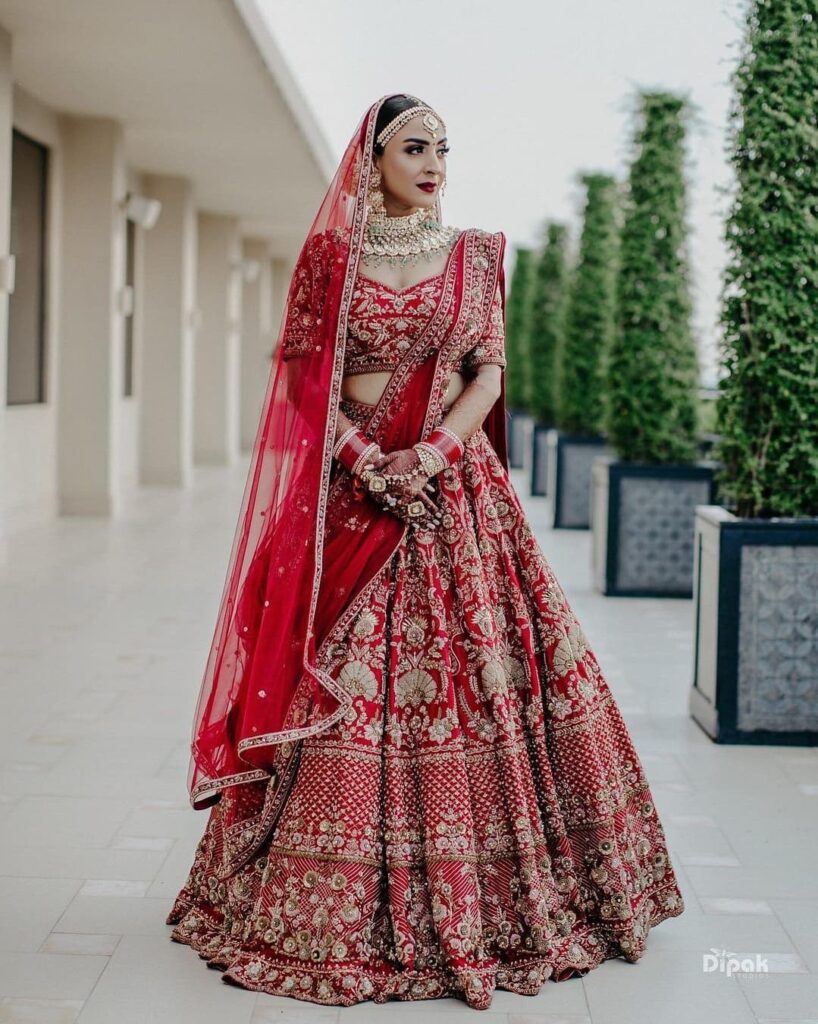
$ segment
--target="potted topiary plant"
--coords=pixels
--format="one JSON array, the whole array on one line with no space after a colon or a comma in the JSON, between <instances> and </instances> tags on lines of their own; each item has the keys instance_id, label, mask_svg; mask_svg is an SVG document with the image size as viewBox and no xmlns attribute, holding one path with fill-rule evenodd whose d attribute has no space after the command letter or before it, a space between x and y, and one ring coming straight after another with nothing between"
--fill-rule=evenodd
<instances>
[{"instance_id":1,"label":"potted topiary plant","mask_svg":"<svg viewBox=\"0 0 818 1024\"><path fill-rule=\"evenodd\" d=\"M590 523L591 470L594 458L610 451L601 433L604 381L604 360L613 335L615 310L615 280L618 241L616 182L610 175L586 173L579 177L586 194L578 259L570 278L563 331L554 370L555 427L547 432L549 481L547 489L552 498L553 527L589 528Z\"/></svg>"},{"instance_id":2,"label":"potted topiary plant","mask_svg":"<svg viewBox=\"0 0 818 1024\"><path fill-rule=\"evenodd\" d=\"M696 349L690 326L691 311L686 256L684 149L686 101L670 93L643 91L639 96L639 120L625 198L616 298L617 322L606 365L604 431L616 454L597 457L593 467L593 563L595 588L608 595L690 597L692 593L694 516L696 505L713 499L713 466L697 460L698 367Z\"/></svg>"},{"instance_id":3,"label":"potted topiary plant","mask_svg":"<svg viewBox=\"0 0 818 1024\"><path fill-rule=\"evenodd\" d=\"M733 75L734 95L730 113L730 158L735 174L735 191L725 233L729 256L722 295L721 382L716 407L717 478L723 503L696 508L695 581L696 617L694 672L689 708L694 719L717 742L815 745L818 733L818 291L816 116L818 112L818 20L813 0L754 0L747 12L742 54Z\"/></svg>"},{"instance_id":4,"label":"potted topiary plant","mask_svg":"<svg viewBox=\"0 0 818 1024\"><path fill-rule=\"evenodd\" d=\"M562 343L568 271L567 248L568 233L566 225L550 220L545 227L545 241L533 274L529 338L530 360L526 406L533 420L533 431L531 439L531 494L542 496L547 493L548 463L547 433L555 425L555 374L557 355Z\"/></svg>"},{"instance_id":5,"label":"potted topiary plant","mask_svg":"<svg viewBox=\"0 0 818 1024\"><path fill-rule=\"evenodd\" d=\"M508 451L510 468L519 468L523 467L527 433L532 420L526 408L530 353L528 338L530 323L534 254L529 247L515 246L515 259L506 306L506 330L505 345L507 365L505 371L506 403L508 418Z\"/></svg>"}]
</instances>

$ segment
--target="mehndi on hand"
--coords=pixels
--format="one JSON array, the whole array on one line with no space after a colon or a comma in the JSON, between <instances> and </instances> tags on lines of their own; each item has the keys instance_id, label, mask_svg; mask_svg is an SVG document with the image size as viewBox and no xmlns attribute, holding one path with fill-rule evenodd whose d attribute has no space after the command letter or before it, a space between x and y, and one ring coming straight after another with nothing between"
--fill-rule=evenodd
<instances>
[{"instance_id":1,"label":"mehndi on hand","mask_svg":"<svg viewBox=\"0 0 818 1024\"><path fill-rule=\"evenodd\" d=\"M400 449L366 462L361 477L368 494L380 505L405 521L422 529L433 529L441 523L441 513L429 494L435 489L422 469L415 449Z\"/></svg>"}]
</instances>

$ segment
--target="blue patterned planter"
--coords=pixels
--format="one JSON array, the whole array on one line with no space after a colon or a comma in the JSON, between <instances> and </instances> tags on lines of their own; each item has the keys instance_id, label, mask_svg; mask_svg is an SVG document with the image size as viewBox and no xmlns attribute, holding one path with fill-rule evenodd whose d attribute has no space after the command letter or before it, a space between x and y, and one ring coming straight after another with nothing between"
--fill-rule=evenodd
<instances>
[{"instance_id":1,"label":"blue patterned planter","mask_svg":"<svg viewBox=\"0 0 818 1024\"><path fill-rule=\"evenodd\" d=\"M508 421L507 432L507 439L509 462L510 468L524 468L526 464L526 455L527 435L533 422L531 417L527 412L516 410L511 410L507 412Z\"/></svg>"},{"instance_id":2,"label":"blue patterned planter","mask_svg":"<svg viewBox=\"0 0 818 1024\"><path fill-rule=\"evenodd\" d=\"M587 529L591 526L591 475L593 460L600 455L614 455L602 437L566 434L551 428L547 433L549 479L547 489L552 501L553 527Z\"/></svg>"},{"instance_id":3,"label":"blue patterned planter","mask_svg":"<svg viewBox=\"0 0 818 1024\"><path fill-rule=\"evenodd\" d=\"M720 505L698 506L695 520L694 593L696 601L696 628L693 684L688 705L692 717L715 742L813 746L818 742L818 517L767 519L738 518Z\"/></svg>"},{"instance_id":4,"label":"blue patterned planter","mask_svg":"<svg viewBox=\"0 0 818 1024\"><path fill-rule=\"evenodd\" d=\"M693 593L693 549L695 510L698 505L714 502L713 464L673 465L656 466L622 462L609 457L595 458L592 472L593 490L593 556L594 584L597 590L609 596L679 597L690 598Z\"/></svg>"},{"instance_id":5,"label":"blue patterned planter","mask_svg":"<svg viewBox=\"0 0 818 1024\"><path fill-rule=\"evenodd\" d=\"M538 423L534 423L531 441L531 467L530 492L532 496L546 496L548 492L549 460L550 449L548 443L548 432L551 427Z\"/></svg>"}]
</instances>

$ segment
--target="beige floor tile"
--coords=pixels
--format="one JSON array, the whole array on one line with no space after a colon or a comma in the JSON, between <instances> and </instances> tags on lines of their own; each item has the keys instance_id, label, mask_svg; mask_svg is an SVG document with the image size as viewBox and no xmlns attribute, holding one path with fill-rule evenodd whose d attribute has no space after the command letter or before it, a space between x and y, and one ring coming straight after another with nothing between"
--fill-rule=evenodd
<instances>
[{"instance_id":1,"label":"beige floor tile","mask_svg":"<svg viewBox=\"0 0 818 1024\"><path fill-rule=\"evenodd\" d=\"M256 993L224 983L221 972L208 968L189 947L168 940L161 942L151 935L124 935L111 958L107 969L97 983L82 1012L79 1024L181 1024L188 1021L199 1024L249 1024L256 1001Z\"/></svg>"},{"instance_id":2,"label":"beige floor tile","mask_svg":"<svg viewBox=\"0 0 818 1024\"><path fill-rule=\"evenodd\" d=\"M6 841L14 845L47 846L58 845L88 847L108 845L117 830L128 815L130 809L121 800L62 796L30 795L20 800L6 821L5 833Z\"/></svg>"},{"instance_id":3,"label":"beige floor tile","mask_svg":"<svg viewBox=\"0 0 818 1024\"><path fill-rule=\"evenodd\" d=\"M83 1006L83 1000L61 1000L6 998L0 998L0 1024L74 1024Z\"/></svg>"},{"instance_id":4,"label":"beige floor tile","mask_svg":"<svg viewBox=\"0 0 818 1024\"><path fill-rule=\"evenodd\" d=\"M0 957L0 996L33 999L56 999L85 1000L90 994L100 976L108 964L108 957L102 956L69 957L60 954L38 953L8 953Z\"/></svg>"},{"instance_id":5,"label":"beige floor tile","mask_svg":"<svg viewBox=\"0 0 818 1024\"><path fill-rule=\"evenodd\" d=\"M36 952L72 900L82 883L75 879L45 878L22 878L0 877L0 955L9 952Z\"/></svg>"},{"instance_id":6,"label":"beige floor tile","mask_svg":"<svg viewBox=\"0 0 818 1024\"><path fill-rule=\"evenodd\" d=\"M84 934L64 932L52 932L41 946L40 951L50 953L59 953L65 955L97 955L110 956L114 951L121 936L117 935L93 934Z\"/></svg>"},{"instance_id":7,"label":"beige floor tile","mask_svg":"<svg viewBox=\"0 0 818 1024\"><path fill-rule=\"evenodd\" d=\"M77 1018L80 1024L268 1024L268 1020L339 1022L478 1019L461 999L337 1008L254 994L226 984L189 947L170 942L165 916L187 874L207 817L189 806L186 789L190 722L223 578L224 562L245 469L201 471L190 492L142 488L120 524L66 518L26 531L0 571L0 597L13 590L12 614L0 619L0 671L7 686L0 732L0 909L0 933L12 946L0 958L0 1015L42 1014L42 1024ZM479 1018L491 1024L751 1024L755 1018L815 1018L818 954L812 849L818 848L818 751L715 745L687 714L694 606L687 600L603 599L591 586L588 531L554 531L547 526L548 501L528 498L526 474L511 472L544 552L571 600L623 713L653 790L688 909L651 932L645 956L635 965L611 959L583 979L547 984L535 998L497 991L490 1009ZM772 970L766 977L731 979L702 971L702 956L710 949L771 954Z\"/></svg>"},{"instance_id":8,"label":"beige floor tile","mask_svg":"<svg viewBox=\"0 0 818 1024\"><path fill-rule=\"evenodd\" d=\"M818 1008L818 976L811 974L776 974L760 975L750 978L741 978L737 981L754 1013L760 1018L771 1018L790 1021L817 1017L816 1008Z\"/></svg>"},{"instance_id":9,"label":"beige floor tile","mask_svg":"<svg viewBox=\"0 0 818 1024\"><path fill-rule=\"evenodd\" d=\"M92 896L83 897L78 895L71 903L57 923L55 928L61 932L152 935L163 941L169 936L170 928L163 923L170 908L167 900L144 897Z\"/></svg>"}]
</instances>

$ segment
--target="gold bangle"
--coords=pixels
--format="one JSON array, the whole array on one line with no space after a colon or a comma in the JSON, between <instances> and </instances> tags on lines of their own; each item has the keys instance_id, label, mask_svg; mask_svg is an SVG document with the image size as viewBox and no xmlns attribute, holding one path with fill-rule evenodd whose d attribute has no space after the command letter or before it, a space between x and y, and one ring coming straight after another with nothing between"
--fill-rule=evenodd
<instances>
[{"instance_id":1,"label":"gold bangle","mask_svg":"<svg viewBox=\"0 0 818 1024\"><path fill-rule=\"evenodd\" d=\"M413 446L424 468L426 475L433 476L445 469L448 463L443 455L432 445L426 442L418 442Z\"/></svg>"}]
</instances>

